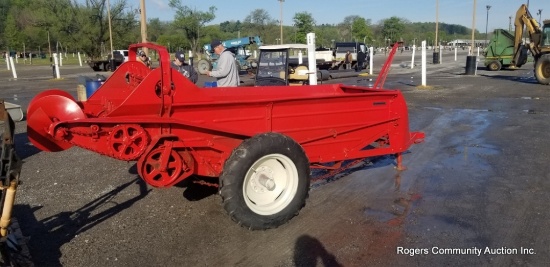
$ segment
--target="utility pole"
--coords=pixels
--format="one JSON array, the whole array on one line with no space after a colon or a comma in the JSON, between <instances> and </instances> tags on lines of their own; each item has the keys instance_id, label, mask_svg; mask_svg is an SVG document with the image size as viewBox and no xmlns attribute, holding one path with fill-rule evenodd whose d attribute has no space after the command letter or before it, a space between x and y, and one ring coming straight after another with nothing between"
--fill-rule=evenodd
<instances>
[{"instance_id":1,"label":"utility pole","mask_svg":"<svg viewBox=\"0 0 550 267\"><path fill-rule=\"evenodd\" d=\"M473 5L472 29L471 40L471 54L473 54L473 50L475 45L475 26L476 8L476 0L474 0Z\"/></svg>"},{"instance_id":2,"label":"utility pole","mask_svg":"<svg viewBox=\"0 0 550 267\"><path fill-rule=\"evenodd\" d=\"M488 19L489 11L491 7L492 6L488 5L486 7L487 11L486 24L486 31L485 42L485 46L487 46L488 42Z\"/></svg>"},{"instance_id":3,"label":"utility pole","mask_svg":"<svg viewBox=\"0 0 550 267\"><path fill-rule=\"evenodd\" d=\"M512 16L509 16L509 30L511 33L512 27Z\"/></svg>"},{"instance_id":4,"label":"utility pole","mask_svg":"<svg viewBox=\"0 0 550 267\"><path fill-rule=\"evenodd\" d=\"M541 17L542 9L540 9L538 10L539 20L539 24L543 25L542 24L542 20Z\"/></svg>"},{"instance_id":5,"label":"utility pole","mask_svg":"<svg viewBox=\"0 0 550 267\"><path fill-rule=\"evenodd\" d=\"M283 22L283 4L284 0L278 0L280 3L280 35L281 45L283 42L283 28L282 24Z\"/></svg>"},{"instance_id":6,"label":"utility pole","mask_svg":"<svg viewBox=\"0 0 550 267\"><path fill-rule=\"evenodd\" d=\"M477 1L475 0L473 2L473 6L472 27L472 33L470 50L468 55L466 59L466 75L476 75L477 63L477 58L474 54L473 51L475 44L475 25L476 9L476 5Z\"/></svg>"},{"instance_id":7,"label":"utility pole","mask_svg":"<svg viewBox=\"0 0 550 267\"><path fill-rule=\"evenodd\" d=\"M436 25L434 45L433 60L433 64L439 64L439 50L437 49L438 45L438 18L439 4L439 0L436 0Z\"/></svg>"},{"instance_id":8,"label":"utility pole","mask_svg":"<svg viewBox=\"0 0 550 267\"><path fill-rule=\"evenodd\" d=\"M49 54L50 60L52 59L52 55L51 48L50 38L49 29L47 33L48 41ZM8 51L9 53L9 50Z\"/></svg>"},{"instance_id":9,"label":"utility pole","mask_svg":"<svg viewBox=\"0 0 550 267\"><path fill-rule=\"evenodd\" d=\"M438 45L438 15L439 7L438 9L439 4L439 0L436 0L436 22L435 37L434 50L436 50L436 46Z\"/></svg>"},{"instance_id":10,"label":"utility pole","mask_svg":"<svg viewBox=\"0 0 550 267\"><path fill-rule=\"evenodd\" d=\"M107 4L108 22L109 29L110 43L110 49L111 49L110 53L111 57L110 61L111 71L114 71L115 64L114 63L113 45L112 36L112 28L111 21L110 6L110 2L111 1L107 0Z\"/></svg>"},{"instance_id":11,"label":"utility pole","mask_svg":"<svg viewBox=\"0 0 550 267\"><path fill-rule=\"evenodd\" d=\"M141 31L142 43L146 43L147 41L147 26L146 13L145 0L140 0L140 7L141 27ZM146 48L144 48L144 52L148 55L148 49Z\"/></svg>"}]
</instances>

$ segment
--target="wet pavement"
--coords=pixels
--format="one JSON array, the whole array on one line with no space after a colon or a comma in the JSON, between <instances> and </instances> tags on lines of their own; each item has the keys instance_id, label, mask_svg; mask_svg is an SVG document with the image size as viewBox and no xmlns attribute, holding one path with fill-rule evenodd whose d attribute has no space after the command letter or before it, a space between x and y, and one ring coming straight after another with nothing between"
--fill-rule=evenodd
<instances>
[{"instance_id":1,"label":"wet pavement","mask_svg":"<svg viewBox=\"0 0 550 267\"><path fill-rule=\"evenodd\" d=\"M550 264L549 213L547 207L550 197L548 130L550 126L550 86L537 85L533 76L531 63L516 71L487 72L480 65L476 76L464 76L465 55L455 63L452 52L445 52L442 65L428 64L428 89L420 88L420 65L411 70L404 67L410 60L410 52L396 55L385 88L402 90L408 105L411 130L426 132L425 143L414 145L404 156L405 171L396 171L394 157L388 156L367 159L328 179L313 182L307 203L298 216L279 228L265 231L249 231L236 225L225 213L215 189L196 184L184 184L166 189L154 189L144 184L138 176L133 162L118 161L78 148L56 153L40 152L27 142L25 121L18 122L16 140L18 152L25 161L15 211L24 235L29 236L29 247L36 266L385 266L503 266L516 265L545 266ZM86 67L66 67L64 80L50 80L48 67L26 67L18 72L19 79L13 80L7 70L0 70L0 96L25 108L36 93L49 88L59 88L75 94L78 77L96 75ZM331 82L366 85L377 76L360 76ZM375 55L375 75L385 60L384 55ZM202 75L199 84L207 80Z\"/></svg>"}]
</instances>

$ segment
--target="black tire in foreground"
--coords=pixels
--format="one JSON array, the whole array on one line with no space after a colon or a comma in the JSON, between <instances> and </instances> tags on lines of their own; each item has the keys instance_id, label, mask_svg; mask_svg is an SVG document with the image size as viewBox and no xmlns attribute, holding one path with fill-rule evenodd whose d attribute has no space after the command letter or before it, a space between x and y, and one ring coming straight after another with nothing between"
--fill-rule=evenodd
<instances>
[{"instance_id":1,"label":"black tire in foreground","mask_svg":"<svg viewBox=\"0 0 550 267\"><path fill-rule=\"evenodd\" d=\"M540 84L546 85L550 84L550 54L545 54L547 55L543 55L536 61L535 68L535 76L537 80Z\"/></svg>"},{"instance_id":2,"label":"black tire in foreground","mask_svg":"<svg viewBox=\"0 0 550 267\"><path fill-rule=\"evenodd\" d=\"M305 206L305 202L308 196L310 177L309 161L302 147L289 137L278 133L263 133L246 140L233 150L232 154L225 163L220 180L220 193L222 197L224 208L235 222L249 229L254 230L275 228L285 223L298 214L301 208Z\"/></svg>"}]
</instances>

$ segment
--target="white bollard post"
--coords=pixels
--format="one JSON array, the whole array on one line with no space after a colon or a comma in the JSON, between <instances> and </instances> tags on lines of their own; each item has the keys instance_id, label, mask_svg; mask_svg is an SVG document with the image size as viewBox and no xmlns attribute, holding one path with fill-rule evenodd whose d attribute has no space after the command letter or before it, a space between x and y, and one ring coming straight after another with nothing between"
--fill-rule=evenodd
<instances>
[{"instance_id":1,"label":"white bollard post","mask_svg":"<svg viewBox=\"0 0 550 267\"><path fill-rule=\"evenodd\" d=\"M441 44L439 47L439 64L442 64L442 54L443 50Z\"/></svg>"},{"instance_id":2,"label":"white bollard post","mask_svg":"<svg viewBox=\"0 0 550 267\"><path fill-rule=\"evenodd\" d=\"M454 48L455 56L455 61L457 61L457 47Z\"/></svg>"},{"instance_id":3,"label":"white bollard post","mask_svg":"<svg viewBox=\"0 0 550 267\"><path fill-rule=\"evenodd\" d=\"M188 52L189 62L188 64L192 66L193 64L193 54L192 50L189 50Z\"/></svg>"},{"instance_id":4,"label":"white bollard post","mask_svg":"<svg viewBox=\"0 0 550 267\"><path fill-rule=\"evenodd\" d=\"M10 57L9 58L10 63L13 76L14 79L17 79L17 76L14 64L13 59L14 58Z\"/></svg>"},{"instance_id":5,"label":"white bollard post","mask_svg":"<svg viewBox=\"0 0 550 267\"><path fill-rule=\"evenodd\" d=\"M411 67L409 68L413 69L414 67L414 62L415 52L416 48L414 44L412 48L412 52Z\"/></svg>"},{"instance_id":6,"label":"white bollard post","mask_svg":"<svg viewBox=\"0 0 550 267\"><path fill-rule=\"evenodd\" d=\"M480 55L480 49L481 48L477 47L477 57L481 56Z\"/></svg>"},{"instance_id":7,"label":"white bollard post","mask_svg":"<svg viewBox=\"0 0 550 267\"><path fill-rule=\"evenodd\" d=\"M59 66L63 66L62 63L63 59L63 55L61 52L59 55Z\"/></svg>"},{"instance_id":8,"label":"white bollard post","mask_svg":"<svg viewBox=\"0 0 550 267\"><path fill-rule=\"evenodd\" d=\"M60 56L56 53L53 53L54 62L55 70L56 79L60 79L60 75L58 61L58 56Z\"/></svg>"},{"instance_id":9,"label":"white bollard post","mask_svg":"<svg viewBox=\"0 0 550 267\"><path fill-rule=\"evenodd\" d=\"M299 65L303 64L303 55L301 50L299 50L298 53L298 63Z\"/></svg>"},{"instance_id":10,"label":"white bollard post","mask_svg":"<svg viewBox=\"0 0 550 267\"><path fill-rule=\"evenodd\" d=\"M15 60L18 65L18 56L16 52L15 56ZM12 60L13 60L13 59L12 58Z\"/></svg>"},{"instance_id":11,"label":"white bollard post","mask_svg":"<svg viewBox=\"0 0 550 267\"><path fill-rule=\"evenodd\" d=\"M369 74L372 75L373 73L373 61L374 51L374 47L371 46L369 50L370 56L369 65L370 63L369 68Z\"/></svg>"},{"instance_id":12,"label":"white bollard post","mask_svg":"<svg viewBox=\"0 0 550 267\"><path fill-rule=\"evenodd\" d=\"M317 85L317 70L316 61L315 48L315 44L316 40L315 33L309 33L306 35L306 39L308 48L308 62L309 80L309 84L312 85Z\"/></svg>"},{"instance_id":13,"label":"white bollard post","mask_svg":"<svg viewBox=\"0 0 550 267\"><path fill-rule=\"evenodd\" d=\"M5 57L7 66L7 70L11 70L10 67L9 54L7 53L5 53Z\"/></svg>"},{"instance_id":14,"label":"white bollard post","mask_svg":"<svg viewBox=\"0 0 550 267\"><path fill-rule=\"evenodd\" d=\"M78 54L78 58L80 67L82 67L82 62L80 52L76 53Z\"/></svg>"},{"instance_id":15,"label":"white bollard post","mask_svg":"<svg viewBox=\"0 0 550 267\"><path fill-rule=\"evenodd\" d=\"M426 86L426 41L422 41L421 45L422 47L422 79L421 77L422 82L422 86Z\"/></svg>"}]
</instances>

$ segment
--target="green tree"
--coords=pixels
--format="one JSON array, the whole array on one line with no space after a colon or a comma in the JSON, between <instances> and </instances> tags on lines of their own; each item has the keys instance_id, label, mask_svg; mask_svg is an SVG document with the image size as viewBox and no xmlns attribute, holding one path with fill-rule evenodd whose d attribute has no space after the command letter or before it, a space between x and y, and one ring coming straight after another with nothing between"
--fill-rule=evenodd
<instances>
[{"instance_id":1,"label":"green tree","mask_svg":"<svg viewBox=\"0 0 550 267\"><path fill-rule=\"evenodd\" d=\"M23 37L20 32L16 24L14 15L10 12L7 16L5 24L4 34L5 42L6 47L10 49L10 50L17 49L18 49L21 44L22 46L22 39Z\"/></svg>"},{"instance_id":2,"label":"green tree","mask_svg":"<svg viewBox=\"0 0 550 267\"><path fill-rule=\"evenodd\" d=\"M402 35L405 28L405 24L403 19L394 16L387 19L383 20L383 26L382 33L387 41L389 38L389 42L393 44L394 43L398 41Z\"/></svg>"},{"instance_id":3,"label":"green tree","mask_svg":"<svg viewBox=\"0 0 550 267\"><path fill-rule=\"evenodd\" d=\"M269 40L273 40L278 36L276 29L276 20L273 19L266 10L262 9L255 9L248 15L247 15L243 21L243 28L247 35L254 36L261 36L265 41Z\"/></svg>"},{"instance_id":4,"label":"green tree","mask_svg":"<svg viewBox=\"0 0 550 267\"><path fill-rule=\"evenodd\" d=\"M169 6L177 10L174 20L174 25L184 31L185 36L189 42L191 48L194 54L199 50L200 45L200 38L204 35L201 31L205 24L211 21L215 18L215 11L218 9L212 5L207 12L199 11L183 5L180 0L170 0Z\"/></svg>"},{"instance_id":5,"label":"green tree","mask_svg":"<svg viewBox=\"0 0 550 267\"><path fill-rule=\"evenodd\" d=\"M96 58L102 55L102 50L109 54L110 48L110 39L106 0L88 0L82 4L76 1L66 0L25 0L30 2L25 11L30 26L25 28L25 32L34 34L31 41L40 46L52 46L52 50L60 47L65 51L69 50L85 52L90 58ZM110 6L112 40L114 49L126 48L130 44L138 41L139 28L135 17L136 13L128 8L126 0L120 0ZM50 36L50 44L46 43Z\"/></svg>"},{"instance_id":6,"label":"green tree","mask_svg":"<svg viewBox=\"0 0 550 267\"><path fill-rule=\"evenodd\" d=\"M233 21L227 21L220 23L220 30L224 32L232 33L236 33L242 30L242 22L241 24L240 20L235 21L231 20Z\"/></svg>"},{"instance_id":7,"label":"green tree","mask_svg":"<svg viewBox=\"0 0 550 267\"><path fill-rule=\"evenodd\" d=\"M306 43L306 37L307 33L314 32L314 28L316 23L312 16L312 14L307 12L299 12L294 15L293 20L295 27L297 28L296 33L296 42L299 43Z\"/></svg>"},{"instance_id":8,"label":"green tree","mask_svg":"<svg viewBox=\"0 0 550 267\"><path fill-rule=\"evenodd\" d=\"M359 17L353 21L352 26L352 31L353 39L358 41L363 40L361 41L367 42L367 40L371 40L373 35L371 30L366 19Z\"/></svg>"}]
</instances>

